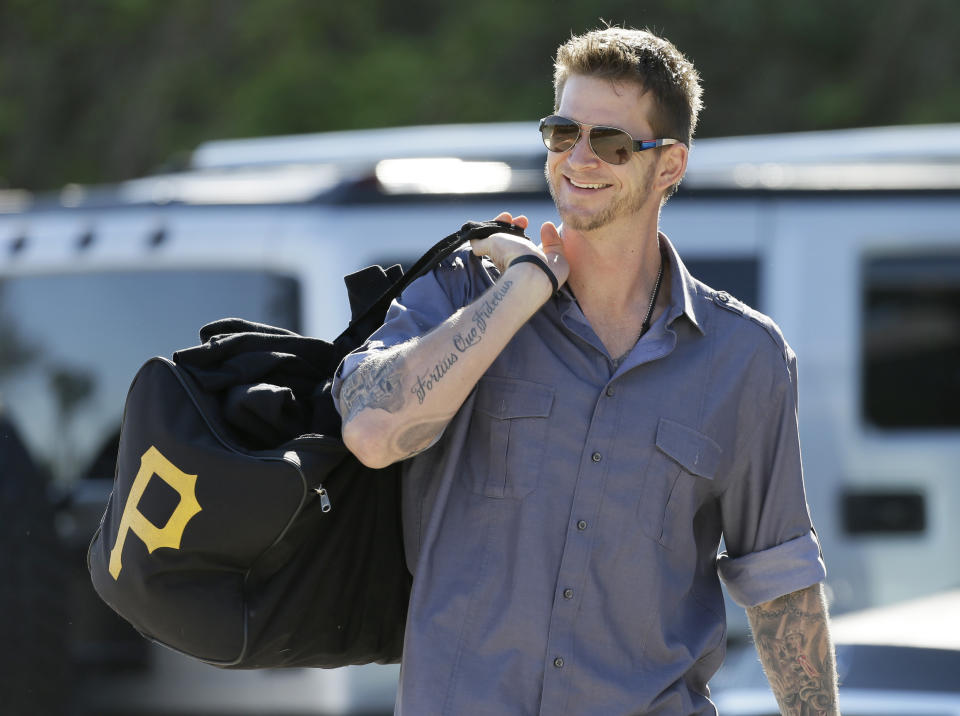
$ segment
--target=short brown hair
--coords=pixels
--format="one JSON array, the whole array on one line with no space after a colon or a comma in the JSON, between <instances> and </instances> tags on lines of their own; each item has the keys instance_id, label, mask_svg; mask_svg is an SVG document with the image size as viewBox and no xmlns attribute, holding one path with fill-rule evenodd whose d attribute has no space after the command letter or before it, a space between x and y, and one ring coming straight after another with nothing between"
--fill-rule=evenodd
<instances>
[{"instance_id":1,"label":"short brown hair","mask_svg":"<svg viewBox=\"0 0 960 716\"><path fill-rule=\"evenodd\" d=\"M563 88L568 78L575 74L605 78L615 81L629 81L638 84L646 91L652 92L655 100L654 116L648 118L658 138L676 138L690 147L699 112L702 107L700 77L693 65L672 43L647 31L615 27L608 27L573 37L558 48L554 68L555 110L559 108Z\"/></svg>"}]
</instances>

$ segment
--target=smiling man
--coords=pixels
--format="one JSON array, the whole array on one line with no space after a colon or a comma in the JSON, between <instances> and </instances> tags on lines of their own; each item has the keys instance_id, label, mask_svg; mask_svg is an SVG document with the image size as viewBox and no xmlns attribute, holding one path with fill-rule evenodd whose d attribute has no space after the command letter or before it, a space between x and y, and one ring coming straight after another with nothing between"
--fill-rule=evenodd
<instances>
[{"instance_id":1,"label":"smiling man","mask_svg":"<svg viewBox=\"0 0 960 716\"><path fill-rule=\"evenodd\" d=\"M538 246L505 233L478 241L411 286L392 307L382 328L344 362L334 388L344 420L343 438L354 453L372 467L404 460L404 539L414 579L396 713L409 715L714 714L707 683L723 659L726 630L720 579L748 611L762 660L784 714L836 714L835 671L820 583L826 574L805 501L797 431L796 358L771 319L692 278L659 225L660 208L683 177L701 101L697 71L672 44L647 32L609 28L573 38L558 50L555 66L556 113L540 121L547 150L546 176L563 224L544 223ZM526 218L505 213L497 217L526 228Z\"/></svg>"}]
</instances>

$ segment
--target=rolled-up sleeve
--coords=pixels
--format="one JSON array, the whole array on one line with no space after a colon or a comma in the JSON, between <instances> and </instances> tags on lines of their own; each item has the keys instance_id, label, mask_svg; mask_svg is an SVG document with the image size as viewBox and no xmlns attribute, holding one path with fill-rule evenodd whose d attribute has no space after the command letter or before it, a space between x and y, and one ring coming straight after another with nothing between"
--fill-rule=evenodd
<instances>
[{"instance_id":1,"label":"rolled-up sleeve","mask_svg":"<svg viewBox=\"0 0 960 716\"><path fill-rule=\"evenodd\" d=\"M826 571L816 533L812 530L806 534L771 548L732 559L726 552L719 555L717 562L718 572L735 602L745 607L755 606L820 582L826 577Z\"/></svg>"},{"instance_id":2,"label":"rolled-up sleeve","mask_svg":"<svg viewBox=\"0 0 960 716\"><path fill-rule=\"evenodd\" d=\"M721 499L724 538L726 549L717 559L717 569L732 598L741 606L753 606L810 586L823 580L826 572L819 543L811 521L804 488L797 420L797 368L795 355L785 345L784 362L773 373L772 384L756 392L755 399L767 408L758 412L757 422L747 431L751 437L742 447L733 479Z\"/></svg>"}]
</instances>

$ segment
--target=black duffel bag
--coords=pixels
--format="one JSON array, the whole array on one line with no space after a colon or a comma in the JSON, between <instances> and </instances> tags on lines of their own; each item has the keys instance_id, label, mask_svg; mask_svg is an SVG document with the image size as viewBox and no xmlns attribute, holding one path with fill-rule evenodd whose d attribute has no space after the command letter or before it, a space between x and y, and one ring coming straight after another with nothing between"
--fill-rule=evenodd
<instances>
[{"instance_id":1,"label":"black duffel bag","mask_svg":"<svg viewBox=\"0 0 960 716\"><path fill-rule=\"evenodd\" d=\"M203 327L200 346L148 361L134 379L126 401L113 491L87 555L93 585L102 599L147 638L219 667L250 668L395 663L400 660L411 578L404 559L400 519L400 465L376 471L364 466L345 449L329 388L339 361L381 325L390 302L409 282L428 271L466 241L502 231L523 235L517 228L498 222L470 223L434 246L403 277L398 267L371 267L345 278L354 319L333 343L233 318Z\"/></svg>"}]
</instances>

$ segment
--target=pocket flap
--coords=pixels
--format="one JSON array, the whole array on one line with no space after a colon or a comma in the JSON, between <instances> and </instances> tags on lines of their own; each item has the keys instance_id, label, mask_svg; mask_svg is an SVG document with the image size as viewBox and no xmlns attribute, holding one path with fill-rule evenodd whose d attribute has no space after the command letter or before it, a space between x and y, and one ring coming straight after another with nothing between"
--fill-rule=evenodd
<instances>
[{"instance_id":1,"label":"pocket flap","mask_svg":"<svg viewBox=\"0 0 960 716\"><path fill-rule=\"evenodd\" d=\"M554 397L554 389L549 386L522 380L487 376L481 379L478 384L475 409L497 419L508 419L526 417L549 417Z\"/></svg>"},{"instance_id":2,"label":"pocket flap","mask_svg":"<svg viewBox=\"0 0 960 716\"><path fill-rule=\"evenodd\" d=\"M689 473L712 480L718 468L722 450L718 444L704 434L671 420L660 418L658 426L656 444L659 449L682 466Z\"/></svg>"}]
</instances>

